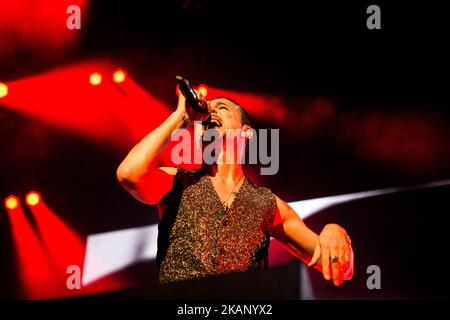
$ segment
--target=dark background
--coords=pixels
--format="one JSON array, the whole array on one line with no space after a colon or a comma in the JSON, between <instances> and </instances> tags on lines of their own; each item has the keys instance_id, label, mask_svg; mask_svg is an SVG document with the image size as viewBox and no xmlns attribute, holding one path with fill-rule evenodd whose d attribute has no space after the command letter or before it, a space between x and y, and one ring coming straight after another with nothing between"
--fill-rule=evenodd
<instances>
[{"instance_id":1,"label":"dark background","mask_svg":"<svg viewBox=\"0 0 450 320\"><path fill-rule=\"evenodd\" d=\"M12 55L4 55L0 63L1 82L15 80L92 57L107 57L121 65L136 82L166 103L175 107L174 76L181 73L193 82L232 90L277 95L293 114L303 114L302 102L327 101L333 105L333 114L306 127L276 123L254 118L255 128L280 128L280 171L276 176L259 176L258 182L267 186L284 200L289 201L446 179L450 178L448 83L448 27L444 9L439 1L414 4L409 2L377 3L381 8L382 30L366 29L366 7L374 3L262 1L114 1L89 1L79 42L51 57L42 52L25 46L17 48ZM448 297L445 259L447 254L447 223L449 186L357 201L326 210L305 221L318 233L326 222L336 222L344 226L351 236L356 254L354 279L338 290L321 280L318 272L310 271L317 296L323 298L425 298ZM157 223L156 210L135 201L115 182L115 169L129 150L112 150L1 107L0 101L0 195L24 194L31 189L39 189L64 220L82 235ZM8 220L3 208L0 212L0 298L20 297ZM380 265L382 272L382 290L370 291L365 287L365 269L372 264ZM257 168L248 168L254 174Z\"/></svg>"}]
</instances>

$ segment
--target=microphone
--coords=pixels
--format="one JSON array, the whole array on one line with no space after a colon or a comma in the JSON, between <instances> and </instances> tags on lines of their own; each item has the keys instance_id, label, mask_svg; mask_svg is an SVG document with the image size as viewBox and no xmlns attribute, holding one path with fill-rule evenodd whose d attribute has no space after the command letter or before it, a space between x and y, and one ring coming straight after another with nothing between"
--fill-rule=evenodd
<instances>
[{"instance_id":1,"label":"microphone","mask_svg":"<svg viewBox=\"0 0 450 320\"><path fill-rule=\"evenodd\" d=\"M181 76L177 75L176 78L178 81L178 85L181 92L185 98L187 103L195 110L201 113L205 113L208 112L206 101L199 101L199 100L194 90L187 79L186 79Z\"/></svg>"}]
</instances>

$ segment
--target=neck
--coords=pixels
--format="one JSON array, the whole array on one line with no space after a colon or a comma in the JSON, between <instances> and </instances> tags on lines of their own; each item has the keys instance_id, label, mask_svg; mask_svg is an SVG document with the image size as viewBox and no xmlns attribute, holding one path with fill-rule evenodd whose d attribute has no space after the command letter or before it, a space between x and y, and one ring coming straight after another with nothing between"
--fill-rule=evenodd
<instances>
[{"instance_id":1,"label":"neck","mask_svg":"<svg viewBox=\"0 0 450 320\"><path fill-rule=\"evenodd\" d=\"M227 149L225 144L219 155L219 159L217 166L216 177L222 180L226 180L235 182L241 178L243 174L242 165L237 161L239 157L240 153L238 148L233 147Z\"/></svg>"},{"instance_id":2,"label":"neck","mask_svg":"<svg viewBox=\"0 0 450 320\"><path fill-rule=\"evenodd\" d=\"M242 147L233 149L227 156L227 154L225 146L223 146L219 153L219 155L216 163L208 166L208 174L215 179L219 179L225 182L235 182L242 178L243 174L242 164L237 160L241 155L244 149Z\"/></svg>"},{"instance_id":3,"label":"neck","mask_svg":"<svg viewBox=\"0 0 450 320\"><path fill-rule=\"evenodd\" d=\"M243 172L242 165L233 163L232 164L220 163L219 164L215 164L210 166L210 173L211 177L225 181L232 181L234 182L242 178L243 174Z\"/></svg>"}]
</instances>

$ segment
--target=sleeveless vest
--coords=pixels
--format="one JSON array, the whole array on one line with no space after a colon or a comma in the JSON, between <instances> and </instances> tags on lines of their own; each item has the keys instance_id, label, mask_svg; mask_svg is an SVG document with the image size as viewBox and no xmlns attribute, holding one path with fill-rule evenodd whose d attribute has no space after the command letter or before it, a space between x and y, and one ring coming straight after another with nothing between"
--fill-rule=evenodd
<instances>
[{"instance_id":1,"label":"sleeveless vest","mask_svg":"<svg viewBox=\"0 0 450 320\"><path fill-rule=\"evenodd\" d=\"M240 272L267 267L267 258L270 241L269 230L273 223L276 210L276 200L270 189L256 186L246 178L237 192L229 209L225 209L214 187L210 178L203 169L188 171L178 168L171 191L162 199L166 204L165 211L159 224L157 262L159 269L159 281L163 283L193 279L234 272Z\"/></svg>"}]
</instances>

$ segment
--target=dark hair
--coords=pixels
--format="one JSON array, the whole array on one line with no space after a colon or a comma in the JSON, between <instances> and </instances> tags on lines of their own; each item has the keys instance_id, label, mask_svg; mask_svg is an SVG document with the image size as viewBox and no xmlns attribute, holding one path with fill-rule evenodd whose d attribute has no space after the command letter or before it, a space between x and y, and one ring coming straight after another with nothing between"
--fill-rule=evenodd
<instances>
[{"instance_id":1,"label":"dark hair","mask_svg":"<svg viewBox=\"0 0 450 320\"><path fill-rule=\"evenodd\" d=\"M243 106L238 103L234 100L230 98L226 97L219 97L212 100L221 99L225 99L231 102L238 107L240 112L241 118L241 124L243 125L247 125L251 127L252 127L250 119L247 112L246 111Z\"/></svg>"}]
</instances>

